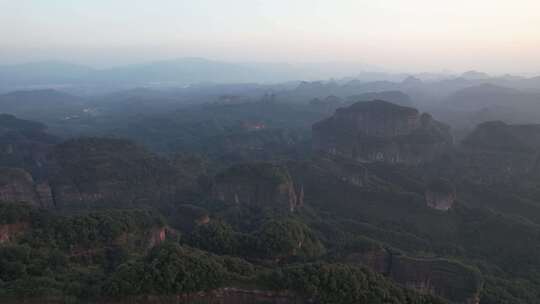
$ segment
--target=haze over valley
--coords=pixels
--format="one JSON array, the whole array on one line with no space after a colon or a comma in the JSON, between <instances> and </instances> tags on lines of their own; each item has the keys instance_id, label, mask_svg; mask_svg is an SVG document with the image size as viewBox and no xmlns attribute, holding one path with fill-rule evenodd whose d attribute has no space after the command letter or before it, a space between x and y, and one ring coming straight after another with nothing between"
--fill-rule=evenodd
<instances>
[{"instance_id":1,"label":"haze over valley","mask_svg":"<svg viewBox=\"0 0 540 304\"><path fill-rule=\"evenodd\" d=\"M243 1L66 1L0 1L0 303L167 303L249 304L253 303L380 304L536 304L540 298L540 76L539 3L531 0L499 1L348 1Z\"/></svg>"}]
</instances>

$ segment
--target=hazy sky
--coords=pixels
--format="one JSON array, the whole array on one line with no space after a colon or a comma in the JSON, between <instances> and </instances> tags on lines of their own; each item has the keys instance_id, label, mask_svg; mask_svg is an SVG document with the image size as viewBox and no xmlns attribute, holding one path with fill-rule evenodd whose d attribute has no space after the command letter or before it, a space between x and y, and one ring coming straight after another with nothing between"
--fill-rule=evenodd
<instances>
[{"instance_id":1,"label":"hazy sky","mask_svg":"<svg viewBox=\"0 0 540 304\"><path fill-rule=\"evenodd\" d=\"M195 56L228 61L299 62L322 61L342 61L361 62L397 70L418 71L461 70L476 69L491 72L540 72L540 0L205 0L0 0L0 64L39 60L63 60L103 66L153 60Z\"/></svg>"}]
</instances>

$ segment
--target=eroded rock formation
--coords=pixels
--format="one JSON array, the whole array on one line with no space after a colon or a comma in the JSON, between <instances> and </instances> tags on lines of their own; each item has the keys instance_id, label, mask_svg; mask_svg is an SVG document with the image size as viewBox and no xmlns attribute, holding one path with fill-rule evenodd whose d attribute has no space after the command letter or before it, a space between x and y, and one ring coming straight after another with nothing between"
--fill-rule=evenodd
<instances>
[{"instance_id":1,"label":"eroded rock formation","mask_svg":"<svg viewBox=\"0 0 540 304\"><path fill-rule=\"evenodd\" d=\"M26 231L29 225L25 222L17 222L19 223L4 224L0 224L0 244L1 244L13 241L17 236L23 233Z\"/></svg>"},{"instance_id":2,"label":"eroded rock formation","mask_svg":"<svg viewBox=\"0 0 540 304\"><path fill-rule=\"evenodd\" d=\"M22 202L34 205L39 205L39 198L34 187L34 181L31 175L24 170L15 168L0 168L0 201L7 202Z\"/></svg>"}]
</instances>

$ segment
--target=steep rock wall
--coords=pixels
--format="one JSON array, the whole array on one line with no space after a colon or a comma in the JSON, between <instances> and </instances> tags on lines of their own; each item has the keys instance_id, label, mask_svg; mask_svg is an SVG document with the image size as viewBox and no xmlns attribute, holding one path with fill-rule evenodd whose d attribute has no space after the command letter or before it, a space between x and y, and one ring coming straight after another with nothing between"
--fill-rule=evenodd
<instances>
[{"instance_id":1,"label":"steep rock wall","mask_svg":"<svg viewBox=\"0 0 540 304\"><path fill-rule=\"evenodd\" d=\"M368 250L353 252L344 257L344 261L352 263L359 263L367 266L373 270L387 276L396 282L406 287L414 289L424 293L437 295L450 300L455 303L468 304L475 304L479 303L479 297L482 286L482 280L480 274L476 271L459 263L443 259L429 259L411 258L406 256L394 254L388 250L381 247L377 247Z\"/></svg>"},{"instance_id":2,"label":"steep rock wall","mask_svg":"<svg viewBox=\"0 0 540 304\"><path fill-rule=\"evenodd\" d=\"M441 123L436 121L428 114L420 114L416 109L397 105L379 100L368 102L358 102L346 108L338 109L332 117L313 125L313 147L317 151L349 158L364 162L384 161L382 162L417 164L429 161L446 152L452 144L452 138L449 132L449 128Z\"/></svg>"},{"instance_id":3,"label":"steep rock wall","mask_svg":"<svg viewBox=\"0 0 540 304\"><path fill-rule=\"evenodd\" d=\"M31 175L23 169L13 168L0 168L0 201L9 202L22 202L34 205L39 205L39 198L34 187L34 181Z\"/></svg>"},{"instance_id":4,"label":"steep rock wall","mask_svg":"<svg viewBox=\"0 0 540 304\"><path fill-rule=\"evenodd\" d=\"M23 233L26 231L29 225L27 223L19 222L21 223L5 224L0 224L0 244L2 244L7 243L12 241L19 235Z\"/></svg>"}]
</instances>

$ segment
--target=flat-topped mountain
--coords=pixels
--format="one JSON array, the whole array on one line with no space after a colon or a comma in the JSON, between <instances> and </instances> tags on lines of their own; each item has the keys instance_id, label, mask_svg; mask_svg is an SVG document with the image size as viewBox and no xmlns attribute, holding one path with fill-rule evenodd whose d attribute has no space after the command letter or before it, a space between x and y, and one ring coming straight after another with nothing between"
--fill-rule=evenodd
<instances>
[{"instance_id":1,"label":"flat-topped mountain","mask_svg":"<svg viewBox=\"0 0 540 304\"><path fill-rule=\"evenodd\" d=\"M519 125L507 124L501 121L490 121L478 125L461 143L463 155L467 157L461 160L461 165L468 164L468 171L476 172L477 179L487 182L498 181L515 178L519 176L537 177L540 169L538 153L540 150L540 125L536 124L525 124Z\"/></svg>"},{"instance_id":2,"label":"flat-topped mountain","mask_svg":"<svg viewBox=\"0 0 540 304\"><path fill-rule=\"evenodd\" d=\"M502 152L534 152L540 149L540 124L531 124L513 125L507 124L501 121L490 121L478 125L476 129L463 140L463 145L470 148L485 150L490 150Z\"/></svg>"},{"instance_id":3,"label":"flat-topped mountain","mask_svg":"<svg viewBox=\"0 0 540 304\"><path fill-rule=\"evenodd\" d=\"M313 141L315 150L355 159L359 161L381 161L395 163L406 163L415 164L430 160L442 153L451 145L452 139L447 126L435 120L428 113L420 114L417 109L401 106L380 100L365 102L358 102L346 108L337 109L334 116L313 125Z\"/></svg>"},{"instance_id":4,"label":"flat-topped mountain","mask_svg":"<svg viewBox=\"0 0 540 304\"><path fill-rule=\"evenodd\" d=\"M400 91L383 91L379 92L371 92L350 96L347 100L354 101L364 101L379 100L383 100L388 101L395 104L405 106L411 106L413 103L410 97L406 94Z\"/></svg>"},{"instance_id":5,"label":"flat-topped mountain","mask_svg":"<svg viewBox=\"0 0 540 304\"><path fill-rule=\"evenodd\" d=\"M479 85L465 88L450 95L445 102L447 106L458 109L471 110L479 110L483 108L496 106L517 107L538 107L536 106L540 101L540 95L507 87L484 83Z\"/></svg>"}]
</instances>

